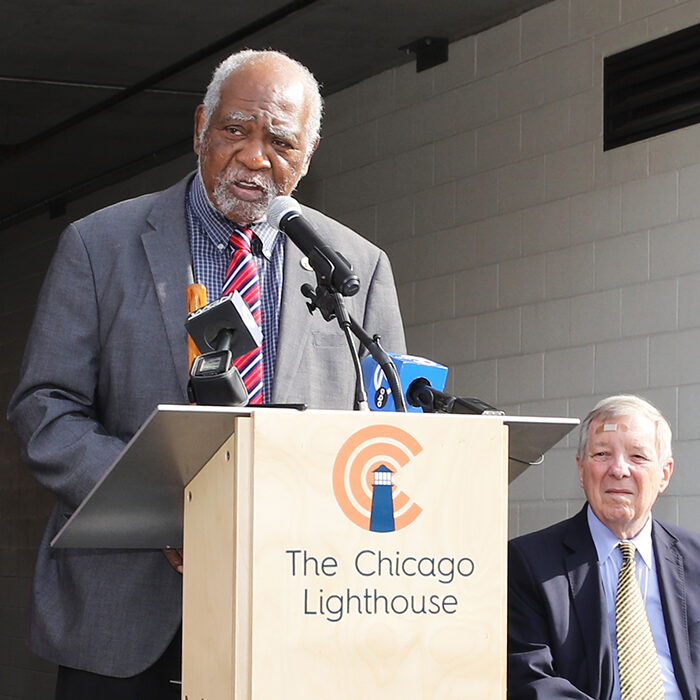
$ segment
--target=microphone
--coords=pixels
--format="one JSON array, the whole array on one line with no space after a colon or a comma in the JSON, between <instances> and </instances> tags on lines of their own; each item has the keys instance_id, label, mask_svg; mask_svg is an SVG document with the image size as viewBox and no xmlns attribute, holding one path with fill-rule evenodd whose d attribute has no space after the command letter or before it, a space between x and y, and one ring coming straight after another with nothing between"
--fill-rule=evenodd
<instances>
[{"instance_id":1,"label":"microphone","mask_svg":"<svg viewBox=\"0 0 700 700\"><path fill-rule=\"evenodd\" d=\"M312 224L302 215L300 205L294 198L287 196L278 196L271 201L267 210L267 220L269 224L285 233L290 239L307 257L312 268L318 274L320 283L331 288L344 296L353 296L359 291L360 281L357 275L353 273L351 264L338 252L333 250L323 240Z\"/></svg>"},{"instance_id":2,"label":"microphone","mask_svg":"<svg viewBox=\"0 0 700 700\"><path fill-rule=\"evenodd\" d=\"M448 373L447 367L425 358L408 355L388 353L396 367L401 387L405 397L408 412L485 415L506 415L503 411L477 398L456 397L443 391ZM396 411L396 406L387 381L380 367L372 357L368 356L362 360L363 375L368 394L368 403L371 410L384 411Z\"/></svg>"},{"instance_id":3,"label":"microphone","mask_svg":"<svg viewBox=\"0 0 700 700\"><path fill-rule=\"evenodd\" d=\"M500 410L477 398L466 398L456 397L434 388L427 379L421 377L416 379L410 384L406 393L407 401L409 405L416 407L427 413L470 414L485 415L505 415L504 411Z\"/></svg>"},{"instance_id":4,"label":"microphone","mask_svg":"<svg viewBox=\"0 0 700 700\"><path fill-rule=\"evenodd\" d=\"M186 330L202 354L196 357L192 363L187 390L189 400L193 403L204 405L242 406L247 404L249 399L247 390L238 370L234 364L234 359L262 344L262 333L248 307L237 290L190 313L185 323Z\"/></svg>"},{"instance_id":5,"label":"microphone","mask_svg":"<svg viewBox=\"0 0 700 700\"><path fill-rule=\"evenodd\" d=\"M238 357L254 349L262 344L262 333L247 305L238 291L234 289L232 293L223 296L188 314L185 326L188 333L195 343L200 352L205 353L210 351L229 350Z\"/></svg>"},{"instance_id":6,"label":"microphone","mask_svg":"<svg viewBox=\"0 0 700 700\"><path fill-rule=\"evenodd\" d=\"M408 393L412 386L420 384L444 388L448 370L446 366L440 364L424 358L403 354L388 353L396 368L402 391L408 400ZM388 383L380 366L371 356L367 356L362 361L363 376L368 395L369 410L386 411L396 411L396 404ZM407 400L407 412L420 412L424 410L421 405Z\"/></svg>"}]
</instances>

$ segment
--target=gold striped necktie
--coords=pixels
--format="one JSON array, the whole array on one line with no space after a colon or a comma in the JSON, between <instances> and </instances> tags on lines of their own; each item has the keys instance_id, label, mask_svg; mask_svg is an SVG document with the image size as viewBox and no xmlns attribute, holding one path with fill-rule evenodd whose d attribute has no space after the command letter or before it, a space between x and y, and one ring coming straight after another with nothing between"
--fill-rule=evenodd
<instances>
[{"instance_id":1,"label":"gold striped necktie","mask_svg":"<svg viewBox=\"0 0 700 700\"><path fill-rule=\"evenodd\" d=\"M620 682L621 700L664 700L663 683L657 653L638 581L636 576L635 545L629 542L619 542L619 547L624 558L619 574L615 613L616 619L618 663Z\"/></svg>"}]
</instances>

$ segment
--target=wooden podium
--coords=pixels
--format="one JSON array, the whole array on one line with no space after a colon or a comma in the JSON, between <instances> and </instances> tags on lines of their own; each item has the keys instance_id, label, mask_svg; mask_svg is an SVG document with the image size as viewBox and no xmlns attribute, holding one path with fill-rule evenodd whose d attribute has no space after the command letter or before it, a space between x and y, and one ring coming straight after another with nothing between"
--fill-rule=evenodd
<instances>
[{"instance_id":1,"label":"wooden podium","mask_svg":"<svg viewBox=\"0 0 700 700\"><path fill-rule=\"evenodd\" d=\"M506 698L506 579L508 430L506 417L190 407L160 407L54 541L55 546L178 546L184 509L183 699L190 700L264 700L282 697L345 700L364 698ZM542 453L579 421L556 419ZM184 506L174 506L175 500L184 483Z\"/></svg>"}]
</instances>

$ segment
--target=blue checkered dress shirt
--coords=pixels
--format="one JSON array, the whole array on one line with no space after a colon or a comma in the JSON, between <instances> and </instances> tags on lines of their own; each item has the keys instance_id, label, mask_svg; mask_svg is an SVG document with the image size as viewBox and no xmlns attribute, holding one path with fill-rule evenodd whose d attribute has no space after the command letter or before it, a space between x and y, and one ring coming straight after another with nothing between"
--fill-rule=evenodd
<instances>
[{"instance_id":1,"label":"blue checkered dress shirt","mask_svg":"<svg viewBox=\"0 0 700 700\"><path fill-rule=\"evenodd\" d=\"M227 267L233 252L233 247L229 240L235 224L226 218L210 203L199 174L195 174L188 188L185 201L187 225L192 256L194 281L206 286L208 302L217 299L221 294ZM265 221L260 221L247 226L256 233L252 240L252 251L258 266L261 288L264 374L263 381L263 401L270 401L277 348L284 254L284 236Z\"/></svg>"}]
</instances>

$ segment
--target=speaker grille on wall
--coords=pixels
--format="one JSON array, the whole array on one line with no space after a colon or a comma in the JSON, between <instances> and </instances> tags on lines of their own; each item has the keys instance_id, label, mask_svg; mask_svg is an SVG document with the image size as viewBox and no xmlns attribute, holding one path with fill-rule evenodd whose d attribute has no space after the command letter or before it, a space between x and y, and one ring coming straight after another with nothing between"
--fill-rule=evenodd
<instances>
[{"instance_id":1,"label":"speaker grille on wall","mask_svg":"<svg viewBox=\"0 0 700 700\"><path fill-rule=\"evenodd\" d=\"M700 24L607 57L604 61L604 151L700 122Z\"/></svg>"}]
</instances>

